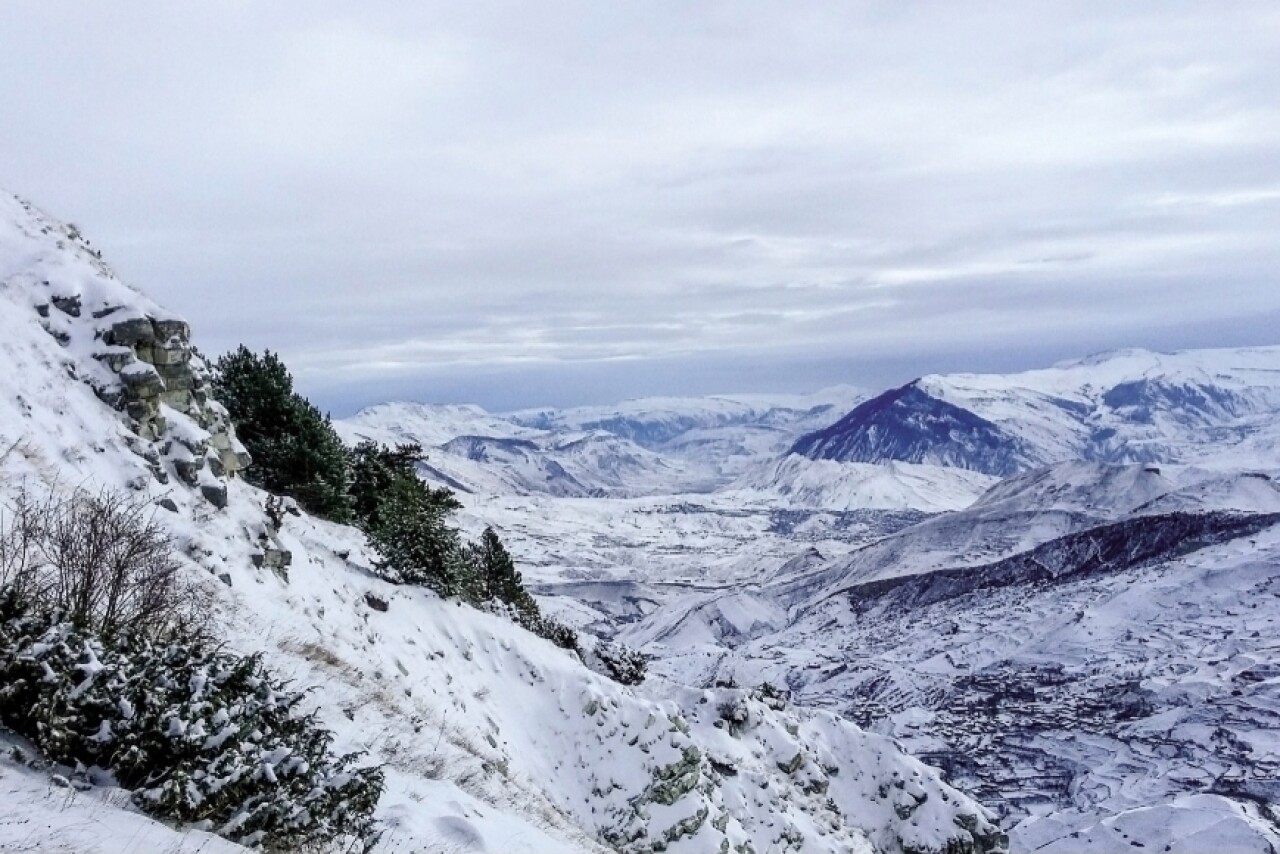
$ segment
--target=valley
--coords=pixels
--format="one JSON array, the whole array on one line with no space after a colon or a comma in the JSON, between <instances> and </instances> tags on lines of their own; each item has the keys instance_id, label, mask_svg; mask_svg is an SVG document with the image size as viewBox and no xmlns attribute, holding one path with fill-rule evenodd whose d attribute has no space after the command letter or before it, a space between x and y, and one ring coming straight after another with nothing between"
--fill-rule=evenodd
<instances>
[{"instance_id":1,"label":"valley","mask_svg":"<svg viewBox=\"0 0 1280 854\"><path fill-rule=\"evenodd\" d=\"M472 543L493 527L543 613L578 634L571 652L519 626L506 606L478 607L391 573L362 531L273 497L238 476L251 461L190 342L191 327L121 282L75 232L17 199L3 200L3 465L9 514L26 489L85 483L139 497L176 548L174 561L199 589L222 642L264 661L317 696L316 719L339 747L377 763L384 777L373 850L706 852L1102 852L1159 845L1166 852L1272 852L1279 844L1280 704L1280 348L1105 354L1025 374L931 376L880 395L843 386L809 394L636 400L613 406L492 413L471 405L383 404L334 424L333 446L418 444L426 454L405 482L449 489L461 505L455 521ZM107 810L110 832L74 843L107 854L127 832L185 852L206 844L205 827L177 827L143 817L102 769L59 767L7 729L0 781L24 812L0 831L0 845L51 852L23 823L31 815L61 828L41 787L63 783L85 796L72 810ZM623 684L600 658L607 642L638 649L648 661L643 684Z\"/></svg>"},{"instance_id":2,"label":"valley","mask_svg":"<svg viewBox=\"0 0 1280 854\"><path fill-rule=\"evenodd\" d=\"M1209 838L1264 852L1279 839L1273 807L1280 748L1272 734L1280 723L1280 464L1274 414L1280 409L1280 348L1159 354L1128 351L1012 377L925 377L912 395L855 400L851 415L804 438L805 419L795 418L749 457L749 421L708 426L693 414L658 432L646 426L644 400L578 420L545 412L504 422L547 431L602 430L621 443L643 438L660 460L621 497L602 484L591 496L558 494L552 479L503 492L464 492L466 523L495 525L508 540L547 608L584 631L621 639L647 653L654 671L686 685L776 684L800 704L824 708L894 738L999 813L1016 850L1101 851L1157 837L1172 851L1198 851ZM682 477L707 470L707 459L679 441L686 424L707 445L740 449L734 477ZM430 437L430 416L400 423L405 438ZM456 441L434 449L429 465L449 468ZM603 484L619 467L605 462ZM698 400L678 404L697 413Z\"/></svg>"}]
</instances>

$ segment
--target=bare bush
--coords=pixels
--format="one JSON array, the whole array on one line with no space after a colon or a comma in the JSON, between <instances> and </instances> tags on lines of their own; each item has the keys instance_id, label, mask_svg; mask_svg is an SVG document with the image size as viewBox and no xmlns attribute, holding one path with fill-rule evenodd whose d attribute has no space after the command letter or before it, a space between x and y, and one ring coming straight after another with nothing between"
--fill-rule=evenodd
<instances>
[{"instance_id":1,"label":"bare bush","mask_svg":"<svg viewBox=\"0 0 1280 854\"><path fill-rule=\"evenodd\" d=\"M30 598L35 584L35 569L39 564L38 552L40 507L24 489L11 506L0 508L0 590L8 591L20 598Z\"/></svg>"},{"instance_id":2,"label":"bare bush","mask_svg":"<svg viewBox=\"0 0 1280 854\"><path fill-rule=\"evenodd\" d=\"M57 613L75 625L109 635L121 632L152 634L178 624L189 624L195 614L192 588L181 581L180 566L165 528L154 519L154 508L146 498L105 489L95 493L79 490L68 493L54 492L39 500L23 489L0 517L0 588L38 609Z\"/></svg>"}]
</instances>

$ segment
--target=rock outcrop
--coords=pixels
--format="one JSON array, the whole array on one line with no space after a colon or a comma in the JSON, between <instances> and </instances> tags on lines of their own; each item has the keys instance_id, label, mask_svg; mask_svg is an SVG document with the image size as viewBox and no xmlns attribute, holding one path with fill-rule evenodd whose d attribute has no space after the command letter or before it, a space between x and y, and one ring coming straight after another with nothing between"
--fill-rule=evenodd
<instances>
[{"instance_id":1,"label":"rock outcrop","mask_svg":"<svg viewBox=\"0 0 1280 854\"><path fill-rule=\"evenodd\" d=\"M214 506L225 505L225 485L217 482L248 467L251 458L235 437L226 410L208 395L209 370L190 345L190 330L186 322L176 318L129 315L125 307L109 307L94 314L99 323L96 337L103 347L92 355L112 371L119 383L94 383L98 395L125 413L134 432L142 439L159 444L161 456L168 459L180 480L199 489Z\"/></svg>"},{"instance_id":2,"label":"rock outcrop","mask_svg":"<svg viewBox=\"0 0 1280 854\"><path fill-rule=\"evenodd\" d=\"M0 278L6 288L26 295L43 328L62 346L67 371L90 385L98 397L122 413L134 437L128 444L146 460L157 481L168 483L171 473L219 509L227 504L226 479L248 467L251 458L236 438L226 410L208 395L209 370L191 344L189 325L119 281L74 227L45 217L25 202L9 198L13 222L9 238L15 257L25 261Z\"/></svg>"}]
</instances>

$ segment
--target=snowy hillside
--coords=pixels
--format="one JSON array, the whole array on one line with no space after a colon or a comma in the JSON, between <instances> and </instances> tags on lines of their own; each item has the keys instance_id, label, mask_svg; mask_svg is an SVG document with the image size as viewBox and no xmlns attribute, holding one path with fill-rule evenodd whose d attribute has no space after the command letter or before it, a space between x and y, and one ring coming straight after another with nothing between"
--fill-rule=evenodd
<instances>
[{"instance_id":1,"label":"snowy hillside","mask_svg":"<svg viewBox=\"0 0 1280 854\"><path fill-rule=\"evenodd\" d=\"M467 493L492 494L634 497L712 491L779 454L802 433L822 424L861 395L851 388L839 387L808 395L780 396L757 395L638 399L611 406L529 410L499 416L475 406L396 403L373 406L335 424L348 444L371 438L384 443L414 442L429 450L429 458L421 473L428 479Z\"/></svg>"},{"instance_id":2,"label":"snowy hillside","mask_svg":"<svg viewBox=\"0 0 1280 854\"><path fill-rule=\"evenodd\" d=\"M780 505L837 510L875 509L880 510L914 509L929 512L963 509L971 503L997 479L979 472L941 466L893 462L877 463L853 463L822 459L812 460L798 454L788 454L759 465L728 488L742 491L744 500L768 498Z\"/></svg>"},{"instance_id":3,"label":"snowy hillside","mask_svg":"<svg viewBox=\"0 0 1280 854\"><path fill-rule=\"evenodd\" d=\"M1001 837L978 806L882 736L866 734L833 713L798 708L772 693L743 688L688 688L658 679L638 689L623 688L585 668L575 657L511 624L414 587L389 585L370 570L374 559L356 530L287 513L278 531L269 523L265 495L233 475L247 461L203 383L203 367L188 346L186 325L118 282L76 233L6 195L0 198L0 473L8 501L18 483L35 490L80 485L121 489L156 502L155 518L171 532L186 573L207 591L217 629L232 649L263 653L272 669L309 688L321 722L336 734L338 750L363 750L387 772L387 788L377 813L385 828L378 851L761 851L787 849L807 852L995 850ZM101 778L87 792L50 785L55 769L33 770L8 757L0 761L0 849L27 851L234 850L198 831L168 828L133 811ZM92 820L91 836L63 824Z\"/></svg>"},{"instance_id":4,"label":"snowy hillside","mask_svg":"<svg viewBox=\"0 0 1280 854\"><path fill-rule=\"evenodd\" d=\"M851 387L834 387L806 395L725 395L685 398L639 398L608 406L594 406L565 409L534 409L511 413L509 417L516 423L541 429L581 431L602 430L628 439L655 451L685 446L690 440L742 432L763 431L777 441L788 434L802 432L806 425L824 421L865 395Z\"/></svg>"},{"instance_id":5,"label":"snowy hillside","mask_svg":"<svg viewBox=\"0 0 1280 854\"><path fill-rule=\"evenodd\" d=\"M425 447L439 446L461 436L482 436L504 439L529 439L546 435L546 431L522 427L510 420L490 413L478 406L472 405L396 402L367 407L350 418L336 422L345 432L344 439L353 443L362 438L370 438L385 444L393 442L417 443Z\"/></svg>"},{"instance_id":6,"label":"snowy hillside","mask_svg":"<svg viewBox=\"0 0 1280 854\"><path fill-rule=\"evenodd\" d=\"M1126 832L1138 840L1165 838L1173 850L1265 851L1280 841L1275 815L1257 802L1274 802L1280 745L1273 737L1280 703L1274 628L1280 621L1280 522L1272 479L1259 472L1160 471L1151 466L1067 463L1000 482L968 510L936 516L833 560L802 553L790 568L752 587L706 593L628 627L624 634L656 655L658 670L695 682L771 680L789 686L801 701L823 705L903 740L1006 815L1016 850L1112 851ZM996 758L974 760L968 751L990 744Z\"/></svg>"},{"instance_id":7,"label":"snowy hillside","mask_svg":"<svg viewBox=\"0 0 1280 854\"><path fill-rule=\"evenodd\" d=\"M1009 375L930 375L862 404L836 423L799 439L793 450L810 458L868 462L895 460L955 466L1002 476L1036 466L1065 461L1197 463L1230 467L1247 466L1260 455L1274 455L1280 447L1280 433L1275 416L1280 410L1280 347L1187 351L1168 354L1134 350L1104 354L1050 368Z\"/></svg>"}]
</instances>

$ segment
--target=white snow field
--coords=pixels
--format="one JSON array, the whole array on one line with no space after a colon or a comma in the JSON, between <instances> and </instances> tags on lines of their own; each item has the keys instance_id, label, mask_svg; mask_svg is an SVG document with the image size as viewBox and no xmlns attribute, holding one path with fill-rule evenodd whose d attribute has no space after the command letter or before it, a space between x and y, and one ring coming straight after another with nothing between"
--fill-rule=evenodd
<instances>
[{"instance_id":1,"label":"white snow field","mask_svg":"<svg viewBox=\"0 0 1280 854\"><path fill-rule=\"evenodd\" d=\"M918 388L995 426L998 446L903 444L878 435L887 457L849 462L787 453L802 435L827 428L869 396L849 387L807 395L635 400L612 406L492 413L468 405L387 403L335 424L346 441L420 442L429 456L420 474L459 493L464 530L495 526L547 611L589 633L621 639L651 656L649 681L624 689L506 621L375 577L373 556L355 530L292 514L272 547L292 553L287 571L254 568L266 532L263 492L202 470L194 488L173 477L201 428L168 411L165 435L143 438L92 390L121 383L98 332L120 318L168 315L117 281L77 235L7 196L0 204L0 466L5 491L27 485L105 485L173 501L177 512L157 511L217 604L216 620L238 651L264 650L271 665L314 693L339 750L361 749L388 770L380 851L747 851L969 851L975 836L997 843L981 803L999 817L1015 852L1277 852L1280 840L1280 464L1280 348L1107 354L1023 374L926 376ZM81 793L50 782L55 773L0 758L0 851L235 851L225 840L146 819L107 783ZM790 695L785 703L752 689L766 680ZM226 508L213 506L203 491L226 484ZM1004 479L983 471L994 460L1015 464Z\"/></svg>"},{"instance_id":2,"label":"white snow field","mask_svg":"<svg viewBox=\"0 0 1280 854\"><path fill-rule=\"evenodd\" d=\"M76 232L6 194L0 202L0 483L7 501L16 489L114 488L172 503L155 514L170 531L187 571L211 596L214 625L237 652L262 651L270 667L312 693L321 721L336 734L336 750L362 750L386 769L388 787L377 812L386 830L376 850L388 852L751 851L851 852L954 851L999 848L1001 837L984 810L884 736L867 733L835 713L790 705L743 688L690 687L658 677L632 690L589 671L575 657L499 618L442 599L423 589L387 584L370 570L375 559L357 530L290 514L276 538L267 530L264 493L205 464L188 487L178 469L214 440L193 421L167 408L156 436L135 436L125 415L102 400L131 379L114 372L146 370L102 340L103 330L124 319L173 318L118 280ZM231 851L236 847L198 831L165 826L132 810L124 794L104 784L83 792L55 785L58 769L34 769L11 758L0 761L0 851ZM257 569L264 547L291 553L287 570ZM487 520L480 502L467 508L475 525ZM371 607L369 595L386 601L386 612Z\"/></svg>"},{"instance_id":3,"label":"white snow field","mask_svg":"<svg viewBox=\"0 0 1280 854\"><path fill-rule=\"evenodd\" d=\"M899 740L1002 815L1014 850L1106 852L1136 848L1194 852L1277 850L1280 754L1270 732L1280 729L1280 646L1280 556L1273 514L1280 512L1279 347L1167 354L1128 350L1013 376L928 376L920 385L998 425L1025 455L1020 470L1002 480L969 468L898 461L846 462L788 454L783 440L708 491L674 494L680 482L651 477L628 496L563 497L522 488L469 493L462 519L470 528L492 523L511 544L549 611L589 631L623 639L652 656L651 670L683 684L784 684L799 704L825 707ZM1021 556L1053 565L1062 577L999 580ZM656 450L672 468L704 466L668 437ZM1257 522L1213 532L1185 527L1215 514ZM537 429L577 429L585 420L540 411ZM628 407L627 420L593 419L625 433L646 420L642 408ZM1069 571L1119 543L1119 552L1086 573ZM942 574L951 588L945 596L923 585ZM925 594L892 591L912 576ZM490 459L487 468L500 478L504 461Z\"/></svg>"}]
</instances>

